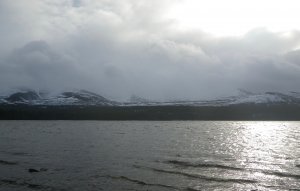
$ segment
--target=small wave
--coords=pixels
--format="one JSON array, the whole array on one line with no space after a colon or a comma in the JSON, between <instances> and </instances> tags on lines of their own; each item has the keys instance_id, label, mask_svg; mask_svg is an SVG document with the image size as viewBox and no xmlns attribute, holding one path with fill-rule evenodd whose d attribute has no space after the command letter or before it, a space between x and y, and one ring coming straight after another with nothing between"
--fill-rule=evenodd
<instances>
[{"instance_id":1,"label":"small wave","mask_svg":"<svg viewBox=\"0 0 300 191\"><path fill-rule=\"evenodd\" d=\"M186 191L202 191L194 188L192 188L188 187L190 188L186 188Z\"/></svg>"},{"instance_id":2,"label":"small wave","mask_svg":"<svg viewBox=\"0 0 300 191\"><path fill-rule=\"evenodd\" d=\"M1 179L0 181L0 185L10 185L14 186L25 187L36 190L54 190L53 188L48 186L35 184L29 183L24 181L24 182L17 181L17 180Z\"/></svg>"},{"instance_id":3,"label":"small wave","mask_svg":"<svg viewBox=\"0 0 300 191\"><path fill-rule=\"evenodd\" d=\"M281 172L276 171L272 171L262 170L261 172L265 174L278 176L281 177L285 177L289 178L300 179L300 175L296 174L292 174Z\"/></svg>"},{"instance_id":4,"label":"small wave","mask_svg":"<svg viewBox=\"0 0 300 191\"><path fill-rule=\"evenodd\" d=\"M172 174L179 175L191 178L200 179L208 181L221 182L225 182L242 183L240 184L249 183L257 183L259 182L255 180L245 179L230 179L226 178L212 177L196 174L193 174L179 171L175 171L160 169L148 167L143 167L135 165L133 167L140 168L151 170L156 172Z\"/></svg>"},{"instance_id":5,"label":"small wave","mask_svg":"<svg viewBox=\"0 0 300 191\"><path fill-rule=\"evenodd\" d=\"M168 163L178 165L186 167L190 167L209 168L218 168L230 170L248 171L253 172L260 172L269 175L273 175L281 177L285 177L297 179L300 179L300 175L281 172L275 171L266 170L256 169L250 169L244 168L246 169L236 167L226 166L227 165L213 164L199 163L197 164L184 161L172 160L170 160L166 162Z\"/></svg>"},{"instance_id":6,"label":"small wave","mask_svg":"<svg viewBox=\"0 0 300 191\"><path fill-rule=\"evenodd\" d=\"M175 190L181 190L177 188L169 185L160 184L148 183L147 183L143 181L129 178L125 176L116 176L107 175L103 176L99 176L102 177L114 179L117 179L126 181L130 182L143 186L152 186L164 188L167 188Z\"/></svg>"},{"instance_id":7,"label":"small wave","mask_svg":"<svg viewBox=\"0 0 300 191\"><path fill-rule=\"evenodd\" d=\"M4 160L0 160L0 164L5 165L17 165L18 163L17 162L7 161Z\"/></svg>"},{"instance_id":8,"label":"small wave","mask_svg":"<svg viewBox=\"0 0 300 191\"><path fill-rule=\"evenodd\" d=\"M5 151L1 151L1 152L9 155L18 156L33 156L31 154L23 152L13 152Z\"/></svg>"},{"instance_id":9,"label":"small wave","mask_svg":"<svg viewBox=\"0 0 300 191\"><path fill-rule=\"evenodd\" d=\"M230 170L244 170L241 168L235 167L223 165L218 164L204 163L197 163L197 164L184 161L173 160L170 160L166 162L168 163L181 166L187 167L191 167L208 168L218 168Z\"/></svg>"},{"instance_id":10,"label":"small wave","mask_svg":"<svg viewBox=\"0 0 300 191\"><path fill-rule=\"evenodd\" d=\"M259 184L259 186L265 189L271 190L269 189L276 190L281 190L296 191L300 191L300 189L292 188L287 188L281 185L273 185Z\"/></svg>"}]
</instances>

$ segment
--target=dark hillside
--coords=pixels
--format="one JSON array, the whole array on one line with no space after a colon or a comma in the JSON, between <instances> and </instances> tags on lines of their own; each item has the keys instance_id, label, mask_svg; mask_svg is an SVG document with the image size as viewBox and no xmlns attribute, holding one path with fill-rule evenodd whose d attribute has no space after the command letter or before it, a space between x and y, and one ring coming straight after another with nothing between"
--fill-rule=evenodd
<instances>
[{"instance_id":1,"label":"dark hillside","mask_svg":"<svg viewBox=\"0 0 300 191\"><path fill-rule=\"evenodd\" d=\"M5 120L300 120L300 106L296 105L254 105L215 106L203 106L199 107L187 106L137 106L133 107L91 106L39 106L17 105L2 105L0 108L0 119Z\"/></svg>"}]
</instances>

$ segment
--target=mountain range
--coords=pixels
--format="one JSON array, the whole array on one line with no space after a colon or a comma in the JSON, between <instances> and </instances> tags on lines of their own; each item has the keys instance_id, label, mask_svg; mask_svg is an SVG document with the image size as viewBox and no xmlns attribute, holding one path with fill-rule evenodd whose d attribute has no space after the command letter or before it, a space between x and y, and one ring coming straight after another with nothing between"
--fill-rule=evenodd
<instances>
[{"instance_id":1,"label":"mountain range","mask_svg":"<svg viewBox=\"0 0 300 191\"><path fill-rule=\"evenodd\" d=\"M296 92L280 93L276 92L254 93L249 92L245 91L241 91L240 95L234 96L211 100L204 100L188 101L184 100L174 101L167 101L163 102L159 101L153 101L138 97L139 96L132 96L128 101L124 102L114 101L92 92L84 90L72 91L68 91L57 94L52 94L43 92L39 92L32 90L24 90L22 91L16 91L9 94L5 94L0 96L0 105L26 105L37 106L41 105L46 106L122 106L126 107L133 106L198 106L222 106L243 105L247 104L264 105L288 104L289 105L300 105L300 93Z\"/></svg>"}]
</instances>

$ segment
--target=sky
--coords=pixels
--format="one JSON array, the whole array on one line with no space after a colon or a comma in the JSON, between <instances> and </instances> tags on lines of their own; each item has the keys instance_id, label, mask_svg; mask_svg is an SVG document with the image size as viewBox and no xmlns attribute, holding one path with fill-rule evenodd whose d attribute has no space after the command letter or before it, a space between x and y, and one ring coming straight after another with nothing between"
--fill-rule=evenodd
<instances>
[{"instance_id":1,"label":"sky","mask_svg":"<svg viewBox=\"0 0 300 191\"><path fill-rule=\"evenodd\" d=\"M255 92L275 91L279 92L300 91L300 13L297 9L300 2L295 0L150 0L8 0L0 0L0 92L21 88L30 88L35 90L52 92L76 89L85 89L115 100L125 100L134 95L153 100L191 100L210 99L238 94L239 89Z\"/></svg>"}]
</instances>

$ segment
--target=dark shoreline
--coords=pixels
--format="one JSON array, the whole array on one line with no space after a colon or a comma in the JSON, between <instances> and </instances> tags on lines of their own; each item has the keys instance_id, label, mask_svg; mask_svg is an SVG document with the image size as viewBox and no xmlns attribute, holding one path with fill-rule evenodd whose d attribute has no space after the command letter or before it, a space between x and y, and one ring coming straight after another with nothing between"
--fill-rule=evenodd
<instances>
[{"instance_id":1,"label":"dark shoreline","mask_svg":"<svg viewBox=\"0 0 300 191\"><path fill-rule=\"evenodd\" d=\"M251 120L278 120L295 121L300 120L300 105L275 105L253 104L247 105L217 106L132 106L128 107L112 106L46 106L38 105L40 106L17 105L4 105L0 106L0 120L159 120L163 121L166 120Z\"/></svg>"}]
</instances>

